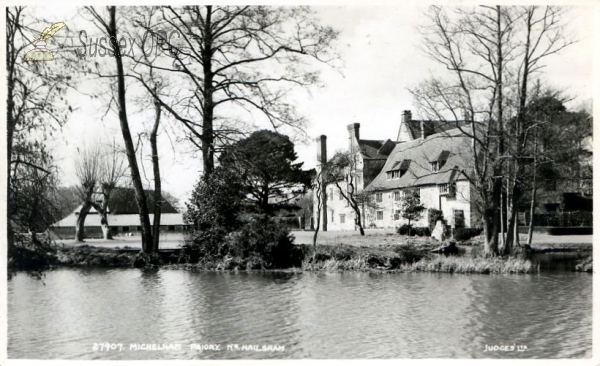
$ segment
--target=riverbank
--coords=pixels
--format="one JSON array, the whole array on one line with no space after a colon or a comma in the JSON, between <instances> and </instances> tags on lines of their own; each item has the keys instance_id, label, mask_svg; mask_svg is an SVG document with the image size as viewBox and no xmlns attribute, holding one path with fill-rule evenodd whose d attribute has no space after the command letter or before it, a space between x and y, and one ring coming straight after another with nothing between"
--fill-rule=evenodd
<instances>
[{"instance_id":1,"label":"riverbank","mask_svg":"<svg viewBox=\"0 0 600 366\"><path fill-rule=\"evenodd\" d=\"M458 246L459 255L453 256L431 253L441 244L430 238L422 237L406 237L390 233L368 232L365 237L330 232L324 237L329 243L316 245L296 244L290 267L278 268L256 256L246 258L227 256L220 258L208 258L204 257L194 260L172 240L171 247L152 255L143 254L132 239L105 242L101 241L94 241L87 244L51 244L47 243L34 249L31 244L17 248L17 257L9 259L9 270L33 270L59 267L158 268L183 269L197 271L250 271L254 270L319 271L329 272L338 271L372 271L470 273L529 273L539 271L539 267L528 260L528 255L522 255L518 258L486 258L481 255L481 247L478 242L479 238L470 241L468 246ZM530 254L560 252L592 252L592 243L556 242L537 243L531 249ZM581 271L591 272L593 267L591 256L577 268ZM337 241L344 241L337 244L333 243Z\"/></svg>"},{"instance_id":2,"label":"riverbank","mask_svg":"<svg viewBox=\"0 0 600 366\"><path fill-rule=\"evenodd\" d=\"M36 268L12 268L17 270L40 269L49 269L61 267L128 268L154 268L177 269L197 271L258 271L280 270L299 272L375 271L384 272L433 272L456 273L530 273L538 270L530 261L512 258L504 259L499 257L493 258L473 257L469 255L461 256L447 256L430 253L436 247L432 245L415 245L405 244L374 247L343 245L319 245L315 247L303 245L299 245L297 264L289 268L272 268L258 257L244 258L227 256L223 258L203 258L192 264L181 250L166 250L154 255L147 255L134 248L109 249L83 245L77 246L57 245L45 252L43 261L36 261Z\"/></svg>"}]
</instances>

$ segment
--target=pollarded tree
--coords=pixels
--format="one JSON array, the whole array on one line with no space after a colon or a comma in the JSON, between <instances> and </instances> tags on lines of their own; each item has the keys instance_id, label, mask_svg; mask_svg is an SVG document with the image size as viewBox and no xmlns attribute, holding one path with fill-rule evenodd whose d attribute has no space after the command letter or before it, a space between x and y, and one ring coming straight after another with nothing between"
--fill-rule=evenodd
<instances>
[{"instance_id":1,"label":"pollarded tree","mask_svg":"<svg viewBox=\"0 0 600 366\"><path fill-rule=\"evenodd\" d=\"M271 215L279 208L286 207L291 202L304 193L310 184L311 176L310 172L301 170L303 163L296 163L297 157L292 141L287 136L267 130L261 130L253 133L248 137L237 142L228 147L221 155L219 161L222 168L233 173L241 179L244 193L246 194L246 201L251 204L261 213Z\"/></svg>"},{"instance_id":2,"label":"pollarded tree","mask_svg":"<svg viewBox=\"0 0 600 366\"><path fill-rule=\"evenodd\" d=\"M80 211L77 215L76 226L75 240L79 242L83 242L85 237L85 221L89 212L93 206L94 195L99 180L100 170L100 150L97 144L90 147L83 148L83 151L79 151L75 161L75 171L78 181L78 194L81 205Z\"/></svg>"},{"instance_id":3,"label":"pollarded tree","mask_svg":"<svg viewBox=\"0 0 600 366\"><path fill-rule=\"evenodd\" d=\"M339 33L329 27L321 25L312 10L306 7L240 6L209 6L163 7L156 9L142 9L136 17L135 23L144 31L149 31L175 59L167 58L149 60L141 57L137 62L139 72L132 73L164 108L183 124L191 141L202 151L205 175L209 176L213 172L215 155L219 146L230 144L238 139L244 129L228 124L234 116L228 115L233 110L259 111L276 130L286 129L304 133L305 119L297 114L293 104L289 102L287 96L296 88L310 87L319 83L317 64L321 63L330 64L337 58L334 45ZM181 80L170 93L155 93L142 66L151 68L170 79Z\"/></svg>"},{"instance_id":4,"label":"pollarded tree","mask_svg":"<svg viewBox=\"0 0 600 366\"><path fill-rule=\"evenodd\" d=\"M100 203L96 203L93 199L92 204L100 216L101 220L101 226L104 240L113 239L108 220L109 202L113 191L124 177L127 168L122 153L113 142L113 145L107 145L100 149L97 161L98 165L98 171L97 186L95 190L101 197Z\"/></svg>"}]
</instances>

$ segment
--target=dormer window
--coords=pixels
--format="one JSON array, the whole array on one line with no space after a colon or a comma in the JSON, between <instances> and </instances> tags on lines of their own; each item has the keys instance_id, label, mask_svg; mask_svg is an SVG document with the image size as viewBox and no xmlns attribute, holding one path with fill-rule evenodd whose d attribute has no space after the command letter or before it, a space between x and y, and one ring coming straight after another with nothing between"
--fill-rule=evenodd
<instances>
[{"instance_id":1,"label":"dormer window","mask_svg":"<svg viewBox=\"0 0 600 366\"><path fill-rule=\"evenodd\" d=\"M450 152L446 150L443 150L437 158L436 160L432 161L430 161L431 167L431 171L434 172L438 172L445 164L450 154Z\"/></svg>"},{"instance_id":2,"label":"dormer window","mask_svg":"<svg viewBox=\"0 0 600 366\"><path fill-rule=\"evenodd\" d=\"M404 175L408 170L408 168L410 164L410 160L405 159L401 161L397 161L392 165L391 169L386 172L387 174L387 178L388 180L393 179L398 179Z\"/></svg>"}]
</instances>

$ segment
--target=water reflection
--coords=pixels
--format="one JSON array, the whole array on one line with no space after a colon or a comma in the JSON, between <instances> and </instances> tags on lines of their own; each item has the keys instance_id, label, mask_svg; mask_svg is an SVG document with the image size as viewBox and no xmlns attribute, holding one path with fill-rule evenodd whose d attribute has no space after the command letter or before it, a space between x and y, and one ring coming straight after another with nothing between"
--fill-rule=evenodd
<instances>
[{"instance_id":1,"label":"water reflection","mask_svg":"<svg viewBox=\"0 0 600 366\"><path fill-rule=\"evenodd\" d=\"M96 270L61 269L47 273L44 283L25 276L18 276L8 282L9 357L47 359L215 359L248 358L497 358L505 357L552 358L591 357L592 275L567 272L506 276L480 275L353 273L254 274L242 273L193 273L184 271ZM285 345L285 352L254 352L226 351L227 344ZM168 343L183 345L180 350L144 351L129 349L129 344ZM486 345L527 344L527 352L483 352ZM124 351L99 352L92 349L96 342L124 343ZM191 344L220 344L221 351L200 351L189 348Z\"/></svg>"}]
</instances>

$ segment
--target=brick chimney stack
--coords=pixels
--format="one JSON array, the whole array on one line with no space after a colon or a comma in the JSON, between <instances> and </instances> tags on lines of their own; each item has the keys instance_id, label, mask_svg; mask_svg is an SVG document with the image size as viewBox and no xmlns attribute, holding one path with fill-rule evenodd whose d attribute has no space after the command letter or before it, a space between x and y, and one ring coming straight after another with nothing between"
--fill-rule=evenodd
<instances>
[{"instance_id":1,"label":"brick chimney stack","mask_svg":"<svg viewBox=\"0 0 600 366\"><path fill-rule=\"evenodd\" d=\"M411 110L404 110L402 113L402 122L410 122L412 119L412 115Z\"/></svg>"},{"instance_id":2,"label":"brick chimney stack","mask_svg":"<svg viewBox=\"0 0 600 366\"><path fill-rule=\"evenodd\" d=\"M323 164L327 162L327 136L325 135L321 135L316 139L317 145L317 159L319 163Z\"/></svg>"},{"instance_id":3,"label":"brick chimney stack","mask_svg":"<svg viewBox=\"0 0 600 366\"><path fill-rule=\"evenodd\" d=\"M349 151L354 151L353 147L358 145L358 144L360 137L360 123L352 123L354 124L350 124L347 126L349 133Z\"/></svg>"}]
</instances>

